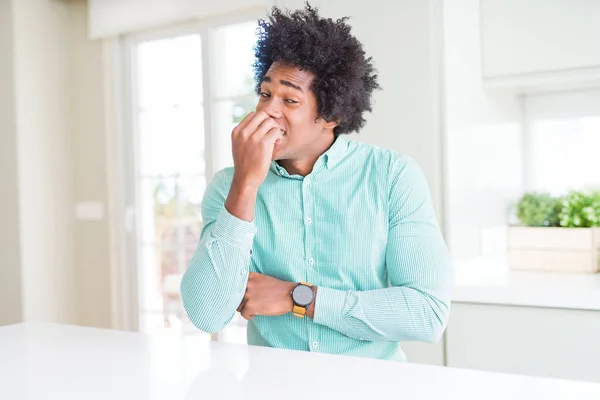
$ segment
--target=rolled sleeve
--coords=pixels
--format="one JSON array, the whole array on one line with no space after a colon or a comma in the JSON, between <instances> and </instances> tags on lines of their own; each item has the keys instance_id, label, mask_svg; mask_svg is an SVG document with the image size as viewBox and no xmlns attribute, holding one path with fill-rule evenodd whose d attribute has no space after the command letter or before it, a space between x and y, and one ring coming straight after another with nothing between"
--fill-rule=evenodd
<instances>
[{"instance_id":1,"label":"rolled sleeve","mask_svg":"<svg viewBox=\"0 0 600 400\"><path fill-rule=\"evenodd\" d=\"M244 249L250 249L256 234L256 227L254 221L250 222L239 219L228 212L224 206L216 219L213 232L212 232L215 237L224 241L233 246Z\"/></svg>"}]
</instances>

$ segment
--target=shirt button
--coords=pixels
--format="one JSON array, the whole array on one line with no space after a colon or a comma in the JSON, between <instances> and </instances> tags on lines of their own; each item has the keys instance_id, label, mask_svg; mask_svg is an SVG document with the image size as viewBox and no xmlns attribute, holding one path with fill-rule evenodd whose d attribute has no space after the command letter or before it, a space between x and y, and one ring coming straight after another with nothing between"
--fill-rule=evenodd
<instances>
[{"instance_id":1,"label":"shirt button","mask_svg":"<svg viewBox=\"0 0 600 400\"><path fill-rule=\"evenodd\" d=\"M314 263L314 259L312 258L311 257L308 261L310 265L313 265Z\"/></svg>"},{"instance_id":2,"label":"shirt button","mask_svg":"<svg viewBox=\"0 0 600 400\"><path fill-rule=\"evenodd\" d=\"M311 183L311 179L310 178L306 178L305 181L307 185Z\"/></svg>"},{"instance_id":3,"label":"shirt button","mask_svg":"<svg viewBox=\"0 0 600 400\"><path fill-rule=\"evenodd\" d=\"M309 225L313 224L312 223L312 219L311 218L307 218L306 223Z\"/></svg>"},{"instance_id":4,"label":"shirt button","mask_svg":"<svg viewBox=\"0 0 600 400\"><path fill-rule=\"evenodd\" d=\"M245 275L246 274L246 270L244 269L242 269L241 272L242 275Z\"/></svg>"},{"instance_id":5,"label":"shirt button","mask_svg":"<svg viewBox=\"0 0 600 400\"><path fill-rule=\"evenodd\" d=\"M316 347L314 348L318 347L319 343L317 341L313 341L313 347Z\"/></svg>"},{"instance_id":6,"label":"shirt button","mask_svg":"<svg viewBox=\"0 0 600 400\"><path fill-rule=\"evenodd\" d=\"M252 238L253 236L253 234L252 233L248 233L247 236L248 238Z\"/></svg>"}]
</instances>

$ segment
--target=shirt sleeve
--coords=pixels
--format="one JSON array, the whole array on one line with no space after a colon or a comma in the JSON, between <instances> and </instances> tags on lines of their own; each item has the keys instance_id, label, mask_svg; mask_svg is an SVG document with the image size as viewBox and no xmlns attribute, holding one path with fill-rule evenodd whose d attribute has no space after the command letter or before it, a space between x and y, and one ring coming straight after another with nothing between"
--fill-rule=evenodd
<instances>
[{"instance_id":1,"label":"shirt sleeve","mask_svg":"<svg viewBox=\"0 0 600 400\"><path fill-rule=\"evenodd\" d=\"M428 187L421 169L411 158L403 157L392 162L389 201L389 230L386 251L386 265L391 286L387 288L367 291L347 291L318 287L313 321L338 331L351 338L374 341L418 341L435 342L443 335L449 316L452 281L452 271L450 257L436 219Z\"/></svg>"},{"instance_id":2,"label":"shirt sleeve","mask_svg":"<svg viewBox=\"0 0 600 400\"><path fill-rule=\"evenodd\" d=\"M223 329L232 319L245 293L251 256L251 248L256 231L254 221L250 222L244 221L230 214L224 206L228 190L228 185L224 171L219 171L215 176L207 188L202 203L203 226L199 243L181 282L181 294L184 307L192 323L202 331L213 333Z\"/></svg>"}]
</instances>

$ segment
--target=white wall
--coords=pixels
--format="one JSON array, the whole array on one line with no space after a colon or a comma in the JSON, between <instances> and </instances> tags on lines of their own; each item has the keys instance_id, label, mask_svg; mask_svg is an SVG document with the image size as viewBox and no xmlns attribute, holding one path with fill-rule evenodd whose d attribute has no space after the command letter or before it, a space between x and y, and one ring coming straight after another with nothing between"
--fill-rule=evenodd
<instances>
[{"instance_id":1,"label":"white wall","mask_svg":"<svg viewBox=\"0 0 600 400\"><path fill-rule=\"evenodd\" d=\"M481 0L482 35L484 39L483 52L485 78L520 77L525 78L529 75L543 75L555 72L587 73L600 67L600 45L598 41L600 34L600 2L587 0L501 0Z\"/></svg>"},{"instance_id":2,"label":"white wall","mask_svg":"<svg viewBox=\"0 0 600 400\"><path fill-rule=\"evenodd\" d=\"M485 245L482 241L481 231L506 224L509 204L519 196L522 188L521 169L521 107L517 96L512 91L489 91L482 87L479 17L479 0L446 0L443 7L444 21L445 101L445 143L447 150L446 170L447 176L446 186L447 200L446 208L447 238L455 260L478 256Z\"/></svg>"},{"instance_id":3,"label":"white wall","mask_svg":"<svg viewBox=\"0 0 600 400\"><path fill-rule=\"evenodd\" d=\"M69 4L64 2L41 0L13 0L15 102L16 106L17 156L19 192L20 241L24 320L71 322L75 319L76 301L74 294L73 241L72 201L70 153L68 139L70 134L68 81L69 77L69 53L68 44Z\"/></svg>"},{"instance_id":4,"label":"white wall","mask_svg":"<svg viewBox=\"0 0 600 400\"><path fill-rule=\"evenodd\" d=\"M14 84L12 7L12 0L0 0L0 61L0 116L0 172L2 176L2 184L0 192L0 326L22 321L20 254L19 239L19 208L16 145L16 137L14 93L15 89Z\"/></svg>"}]
</instances>

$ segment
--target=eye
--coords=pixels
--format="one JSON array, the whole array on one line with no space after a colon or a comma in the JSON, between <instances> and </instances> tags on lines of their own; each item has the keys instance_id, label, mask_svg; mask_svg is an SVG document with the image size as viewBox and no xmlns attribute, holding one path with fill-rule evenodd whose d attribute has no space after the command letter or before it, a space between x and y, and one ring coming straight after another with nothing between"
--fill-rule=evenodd
<instances>
[{"instance_id":1,"label":"eye","mask_svg":"<svg viewBox=\"0 0 600 400\"><path fill-rule=\"evenodd\" d=\"M259 95L264 98L266 98L270 97L270 95L266 93L262 92L260 92Z\"/></svg>"},{"instance_id":2,"label":"eye","mask_svg":"<svg viewBox=\"0 0 600 400\"><path fill-rule=\"evenodd\" d=\"M299 102L294 100L288 99L287 99L283 101L287 102L285 103L292 104L296 104Z\"/></svg>"}]
</instances>

